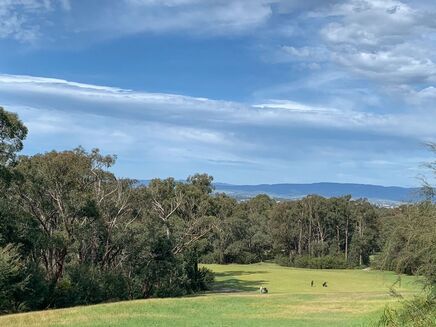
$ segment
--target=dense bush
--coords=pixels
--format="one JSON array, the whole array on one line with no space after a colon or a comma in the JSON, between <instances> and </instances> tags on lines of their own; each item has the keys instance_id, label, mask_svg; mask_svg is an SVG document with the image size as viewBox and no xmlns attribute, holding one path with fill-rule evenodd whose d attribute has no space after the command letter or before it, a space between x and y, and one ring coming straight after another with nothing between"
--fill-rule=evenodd
<instances>
[{"instance_id":1,"label":"dense bush","mask_svg":"<svg viewBox=\"0 0 436 327\"><path fill-rule=\"evenodd\" d=\"M0 247L0 312L13 312L25 309L25 302L20 302L20 299L25 290L28 280L25 272L25 268L19 256L17 248L16 248L9 244L4 247Z\"/></svg>"},{"instance_id":2,"label":"dense bush","mask_svg":"<svg viewBox=\"0 0 436 327\"><path fill-rule=\"evenodd\" d=\"M214 222L208 211L212 179L206 175L194 175L186 183L176 182L172 179L154 181L147 187L138 186L134 181L117 179L108 169L114 163L115 157L103 156L96 150L89 153L80 148L72 151L54 152L32 157L21 157L14 166L4 167L13 173L14 178L7 181L0 180L0 312L7 312L69 306L139 298L178 296L203 291L209 287L214 276L211 272L198 266L199 257L205 252L204 241Z\"/></svg>"},{"instance_id":3,"label":"dense bush","mask_svg":"<svg viewBox=\"0 0 436 327\"><path fill-rule=\"evenodd\" d=\"M297 256L292 258L282 256L278 256L275 258L275 262L280 265L296 267L300 268L321 269L343 269L349 267L343 256L326 255L322 257Z\"/></svg>"},{"instance_id":4,"label":"dense bush","mask_svg":"<svg viewBox=\"0 0 436 327\"><path fill-rule=\"evenodd\" d=\"M436 205L430 202L426 202L416 205L404 206L392 212L394 219L389 219L386 227L390 232L384 243L383 250L375 262L379 268L393 270L398 273L415 274L420 275L424 283L424 294L411 300L401 300L401 307L387 307L379 323L379 326L402 326L421 327L436 326Z\"/></svg>"},{"instance_id":5,"label":"dense bush","mask_svg":"<svg viewBox=\"0 0 436 327\"><path fill-rule=\"evenodd\" d=\"M75 305L100 303L106 301L115 301L128 299L129 296L126 278L123 275L122 271L113 270L107 271L102 271L96 267L85 264L86 265L75 266L68 268L65 276L57 287L54 297L53 305L59 307L65 307Z\"/></svg>"}]
</instances>

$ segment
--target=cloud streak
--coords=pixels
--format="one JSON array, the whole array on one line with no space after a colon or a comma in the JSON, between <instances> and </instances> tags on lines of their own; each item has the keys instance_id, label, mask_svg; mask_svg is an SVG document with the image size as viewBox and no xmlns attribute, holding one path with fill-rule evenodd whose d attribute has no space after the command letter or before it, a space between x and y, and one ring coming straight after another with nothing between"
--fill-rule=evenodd
<instances>
[{"instance_id":1,"label":"cloud streak","mask_svg":"<svg viewBox=\"0 0 436 327\"><path fill-rule=\"evenodd\" d=\"M31 130L26 151L37 152L74 147L80 144L88 148L96 146L107 152L119 154L123 163L118 172L123 175L141 178L150 177L147 173L139 172L138 165L144 165L159 175L168 174L169 165L177 165L181 175L191 173L199 169L210 171L219 177L241 182L248 182L247 177L226 175L227 167L231 167L235 175L243 171L248 175L258 170L259 181L280 180L277 174L304 161L316 160L307 169L318 170L319 159L325 159L337 180L343 180L341 169L330 166L346 155L349 160L387 160L379 151L389 148L394 152L389 156L416 148L416 144L430 137L436 136L433 126L426 121L407 116L378 115L313 105L285 100L271 100L256 104L241 103L192 97L174 94L152 93L31 76L0 75L0 97L6 107L19 113ZM129 164L136 165L135 174L129 173ZM288 173L283 176L286 180L292 179Z\"/></svg>"},{"instance_id":2,"label":"cloud streak","mask_svg":"<svg viewBox=\"0 0 436 327\"><path fill-rule=\"evenodd\" d=\"M0 75L0 89L4 97L16 99L23 98L22 105L38 105L63 110L57 107L59 103L63 103L66 110L90 113L97 115L129 119L137 119L195 126L201 125L213 127L222 124L236 128L240 126L271 126L284 127L303 124L314 126L348 129L383 130L387 133L399 133L403 131L398 129L396 116L388 115L380 115L328 107L320 107L287 100L272 100L259 104L250 104L186 96L174 94L141 92L117 88L79 83L63 80L28 76Z\"/></svg>"},{"instance_id":3,"label":"cloud streak","mask_svg":"<svg viewBox=\"0 0 436 327\"><path fill-rule=\"evenodd\" d=\"M13 39L26 44L47 41L51 43L61 42L61 39L54 35L54 31L62 31L63 38L73 39L80 35L87 35L94 34L93 39L98 40L141 33L172 33L179 34L187 32L192 35L203 36L218 36L235 35L249 33L254 29L266 23L273 14L272 7L278 0L215 0L211 1L185 0L154 1L148 0L110 0L103 3L97 1L41 0L1 0L0 5L0 39Z\"/></svg>"}]
</instances>

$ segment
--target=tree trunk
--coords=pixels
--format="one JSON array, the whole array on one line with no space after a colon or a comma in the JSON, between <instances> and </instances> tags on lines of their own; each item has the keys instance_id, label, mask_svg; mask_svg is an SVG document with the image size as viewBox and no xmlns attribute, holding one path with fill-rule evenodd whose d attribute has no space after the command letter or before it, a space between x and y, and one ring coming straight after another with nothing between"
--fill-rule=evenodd
<instances>
[{"instance_id":1,"label":"tree trunk","mask_svg":"<svg viewBox=\"0 0 436 327\"><path fill-rule=\"evenodd\" d=\"M361 267L363 262L362 253L362 248L363 230L363 218L361 214L359 221L359 236L360 240L359 245L360 243L359 250L359 264Z\"/></svg>"},{"instance_id":2,"label":"tree trunk","mask_svg":"<svg viewBox=\"0 0 436 327\"><path fill-rule=\"evenodd\" d=\"M170 239L170 229L168 225L169 224L165 224L166 232L167 239Z\"/></svg>"},{"instance_id":3,"label":"tree trunk","mask_svg":"<svg viewBox=\"0 0 436 327\"><path fill-rule=\"evenodd\" d=\"M298 248L298 254L301 255L301 248L302 234L303 230L302 232L302 222L300 219L299 223L300 227L299 233Z\"/></svg>"},{"instance_id":4,"label":"tree trunk","mask_svg":"<svg viewBox=\"0 0 436 327\"><path fill-rule=\"evenodd\" d=\"M346 220L345 237L345 261L348 262L348 227L349 223L348 216Z\"/></svg>"}]
</instances>

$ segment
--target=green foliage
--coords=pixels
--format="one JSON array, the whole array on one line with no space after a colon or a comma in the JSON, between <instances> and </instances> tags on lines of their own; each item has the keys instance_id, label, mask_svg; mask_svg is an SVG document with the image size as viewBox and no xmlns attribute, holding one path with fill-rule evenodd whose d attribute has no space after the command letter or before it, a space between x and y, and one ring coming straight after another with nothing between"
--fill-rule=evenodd
<instances>
[{"instance_id":1,"label":"green foliage","mask_svg":"<svg viewBox=\"0 0 436 327\"><path fill-rule=\"evenodd\" d=\"M436 327L436 298L429 296L420 296L413 299L403 301L400 308L387 307L384 312L377 325L385 327Z\"/></svg>"},{"instance_id":2,"label":"green foliage","mask_svg":"<svg viewBox=\"0 0 436 327\"><path fill-rule=\"evenodd\" d=\"M9 112L0 107L0 168L11 163L15 160L15 156L17 152L21 151L23 147L22 141L26 138L27 134L27 129L19 119L17 115Z\"/></svg>"},{"instance_id":3,"label":"green foliage","mask_svg":"<svg viewBox=\"0 0 436 327\"><path fill-rule=\"evenodd\" d=\"M278 203L270 214L270 233L273 240L273 251L277 257L287 256L286 264L304 267L321 267L340 268L350 266L363 266L369 264L369 258L378 248L377 240L379 233L377 221L377 214L373 206L364 200L352 201L350 196L345 197L326 199L316 196L310 196L297 201Z\"/></svg>"},{"instance_id":4,"label":"green foliage","mask_svg":"<svg viewBox=\"0 0 436 327\"><path fill-rule=\"evenodd\" d=\"M386 228L391 232L385 242L382 252L377 259L378 268L394 270L399 273L415 274L423 277L425 294L412 300L402 300L399 307L387 307L379 322L379 326L409 326L413 327L436 326L436 206L428 202L412 206L404 206L394 211L394 219L389 219Z\"/></svg>"},{"instance_id":5,"label":"green foliage","mask_svg":"<svg viewBox=\"0 0 436 327\"><path fill-rule=\"evenodd\" d=\"M53 152L31 157L21 157L15 166L7 168L14 172L15 179L1 186L8 191L0 193L0 246L10 243L18 244L23 258L20 262L20 274L28 273L28 282L26 290L12 292L12 285L18 290L18 276L4 274L11 286L3 297L8 300L0 303L0 310L6 311L17 310L19 301L24 298L29 309L60 307L136 298L179 296L205 290L213 279L210 272L198 267L198 256L205 251L202 242L211 229L214 218L210 216L209 207L212 178L206 175L191 176L186 183L156 180L147 188L135 186L135 181L118 179L108 170L115 161L115 157L101 155L97 149L89 153L80 148L71 151ZM4 261L11 266L19 261Z\"/></svg>"},{"instance_id":6,"label":"green foliage","mask_svg":"<svg viewBox=\"0 0 436 327\"><path fill-rule=\"evenodd\" d=\"M17 250L13 245L9 244L4 247L0 247L0 312L8 312L21 310L25 308L25 302L18 302L17 300L24 291L28 281L28 279L25 274L25 269Z\"/></svg>"},{"instance_id":7,"label":"green foliage","mask_svg":"<svg viewBox=\"0 0 436 327\"><path fill-rule=\"evenodd\" d=\"M395 211L395 221L390 221L395 225L390 228L391 232L390 236L386 241L381 255L379 261L380 268L392 270L402 273L422 275L426 277L427 286L434 289L436 282L436 205L427 202L414 206L404 206Z\"/></svg>"},{"instance_id":8,"label":"green foliage","mask_svg":"<svg viewBox=\"0 0 436 327\"><path fill-rule=\"evenodd\" d=\"M343 256L333 255L327 255L320 257L311 257L306 255L304 256L298 256L294 257L290 261L289 257L281 256L276 257L275 260L276 263L281 265L301 268L320 269L344 269L349 267Z\"/></svg>"},{"instance_id":9,"label":"green foliage","mask_svg":"<svg viewBox=\"0 0 436 327\"><path fill-rule=\"evenodd\" d=\"M84 304L93 304L108 301L118 301L128 299L128 288L126 279L120 270L103 271L94 266L85 264L84 265L69 267L66 277L59 282L54 293L52 302L55 307L65 307Z\"/></svg>"}]
</instances>

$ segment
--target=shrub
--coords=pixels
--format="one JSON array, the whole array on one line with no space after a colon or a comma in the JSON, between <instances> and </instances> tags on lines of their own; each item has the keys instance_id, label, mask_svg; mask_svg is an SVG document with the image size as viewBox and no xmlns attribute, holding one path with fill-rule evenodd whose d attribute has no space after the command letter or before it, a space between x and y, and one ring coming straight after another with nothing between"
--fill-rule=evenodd
<instances>
[{"instance_id":1,"label":"shrub","mask_svg":"<svg viewBox=\"0 0 436 327\"><path fill-rule=\"evenodd\" d=\"M26 277L24 267L21 262L17 248L11 245L7 245L0 249L0 313L11 312L22 310L25 308L25 303L18 300L24 291L28 281L28 277Z\"/></svg>"},{"instance_id":2,"label":"shrub","mask_svg":"<svg viewBox=\"0 0 436 327\"><path fill-rule=\"evenodd\" d=\"M65 307L77 305L93 304L110 301L123 300L128 298L128 285L126 280L123 275L115 270L109 271L102 270L98 267L84 264L69 267L64 277L57 285L55 289L53 302L56 307Z\"/></svg>"},{"instance_id":3,"label":"shrub","mask_svg":"<svg viewBox=\"0 0 436 327\"><path fill-rule=\"evenodd\" d=\"M288 257L282 256L276 257L275 262L280 265L285 266L289 266L301 268L320 269L343 269L349 267L342 256L327 255L322 257L297 256L291 259Z\"/></svg>"},{"instance_id":4,"label":"shrub","mask_svg":"<svg viewBox=\"0 0 436 327\"><path fill-rule=\"evenodd\" d=\"M199 289L204 290L209 290L212 286L213 283L215 279L215 275L214 274L211 270L204 267L203 267L198 270L199 277L199 284L201 288Z\"/></svg>"},{"instance_id":5,"label":"shrub","mask_svg":"<svg viewBox=\"0 0 436 327\"><path fill-rule=\"evenodd\" d=\"M383 327L409 326L412 327L436 327L436 298L430 294L430 295L422 297L416 297L411 300L404 301L401 307L397 309L390 307L386 308L382 316L378 322L378 326Z\"/></svg>"}]
</instances>

